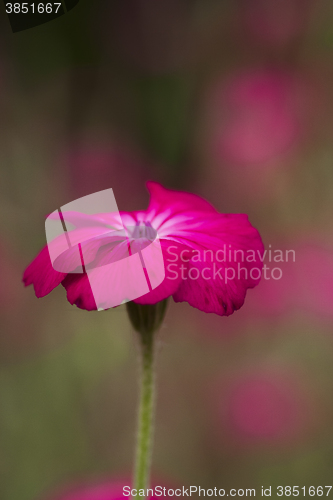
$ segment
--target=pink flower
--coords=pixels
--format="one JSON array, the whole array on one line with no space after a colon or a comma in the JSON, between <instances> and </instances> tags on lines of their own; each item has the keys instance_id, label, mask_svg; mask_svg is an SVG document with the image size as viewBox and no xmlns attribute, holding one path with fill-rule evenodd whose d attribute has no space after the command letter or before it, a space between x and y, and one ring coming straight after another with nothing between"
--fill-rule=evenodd
<instances>
[{"instance_id":1,"label":"pink flower","mask_svg":"<svg viewBox=\"0 0 333 500\"><path fill-rule=\"evenodd\" d=\"M287 73L265 70L253 70L233 77L221 92L222 89L218 87L213 99L212 105L215 109L215 130L213 134L213 148L217 157L221 157L237 164L266 162L288 151L299 137L301 124L298 106L300 83Z\"/></svg>"},{"instance_id":2,"label":"pink flower","mask_svg":"<svg viewBox=\"0 0 333 500\"><path fill-rule=\"evenodd\" d=\"M234 212L234 205L247 212L246 201L265 202L275 200L281 202L281 193L295 168L295 156L299 153L304 142L310 138L322 113L325 96L325 92L317 77L308 73L298 73L276 67L267 68L259 67L237 71L225 79L218 79L207 91L203 109L204 132L202 138L203 167L206 174L201 176L205 190L214 202L218 203L223 192L224 206ZM208 167L210 175L206 175Z\"/></svg>"},{"instance_id":3,"label":"pink flower","mask_svg":"<svg viewBox=\"0 0 333 500\"><path fill-rule=\"evenodd\" d=\"M128 230L132 250L144 245L143 239L140 235L141 227L150 228L152 233L157 232L161 246L164 260L165 276L159 286L134 301L141 304L154 304L170 296L177 302L185 301L202 311L215 313L222 316L231 314L243 305L247 289L255 287L260 281L262 264L263 246L259 233L249 222L246 214L220 214L205 200L193 194L169 190L156 183L149 182L148 187L151 197L147 211L120 212L123 226ZM46 246L25 271L23 279L26 286L33 284L37 298L45 296L61 283L66 288L68 301L82 309L91 310L97 309L86 272L82 274L75 271L81 264L70 249L61 255L64 272L57 272L51 264L48 248ZM89 265L91 269L97 269L109 263L122 258L127 246L119 244L115 247L110 227L115 225L114 214L100 214L83 218L81 214L73 213L72 217L77 227L72 232L74 240L81 241L84 234L87 241L85 265ZM121 290L123 280L121 276L113 288ZM102 226L104 234L100 235Z\"/></svg>"},{"instance_id":4,"label":"pink flower","mask_svg":"<svg viewBox=\"0 0 333 500\"><path fill-rule=\"evenodd\" d=\"M247 444L262 443L281 445L289 445L308 435L311 429L317 426L320 418L313 409L318 406L314 400L313 394L302 379L302 375L293 370L286 371L280 368L268 369L264 367L238 376L232 380L219 398L220 409L219 414L223 422L223 426L227 431L232 442L241 444L243 446Z\"/></svg>"}]
</instances>

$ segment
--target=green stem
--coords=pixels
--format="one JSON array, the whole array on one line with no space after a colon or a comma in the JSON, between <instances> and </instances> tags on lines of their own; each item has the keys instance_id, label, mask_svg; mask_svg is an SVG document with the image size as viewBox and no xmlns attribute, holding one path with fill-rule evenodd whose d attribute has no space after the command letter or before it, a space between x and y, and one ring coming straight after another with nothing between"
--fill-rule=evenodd
<instances>
[{"instance_id":1,"label":"green stem","mask_svg":"<svg viewBox=\"0 0 333 500\"><path fill-rule=\"evenodd\" d=\"M138 427L137 442L135 462L135 469L134 488L138 490L142 489L146 490L149 486L151 458L152 452L152 440L154 417L154 355L155 351L154 344L156 333L163 321L167 307L168 298L155 304L147 305L142 305L131 302L126 303L127 310L131 323L139 335L142 359L140 398L138 418Z\"/></svg>"},{"instance_id":2,"label":"green stem","mask_svg":"<svg viewBox=\"0 0 333 500\"><path fill-rule=\"evenodd\" d=\"M152 438L153 428L154 406L154 336L154 332L139 333L141 343L142 363L140 397L138 421L138 430L135 469L135 475L134 488L138 490L142 489L146 490L149 486L151 457L152 453Z\"/></svg>"}]
</instances>

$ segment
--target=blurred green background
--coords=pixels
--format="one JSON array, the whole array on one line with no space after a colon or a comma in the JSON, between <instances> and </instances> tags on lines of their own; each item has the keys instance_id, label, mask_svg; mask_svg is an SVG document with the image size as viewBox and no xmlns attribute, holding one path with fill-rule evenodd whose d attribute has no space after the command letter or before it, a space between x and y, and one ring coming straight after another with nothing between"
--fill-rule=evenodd
<instances>
[{"instance_id":1,"label":"blurred green background","mask_svg":"<svg viewBox=\"0 0 333 500\"><path fill-rule=\"evenodd\" d=\"M44 221L47 214L71 200L112 186L120 210L144 209L149 201L144 181L152 179L172 188L193 191L210 200L222 212L246 212L267 247L296 250L296 262L281 264L283 279L265 281L249 292L244 307L229 318L212 317L183 304L171 304L160 337L156 434L152 475L163 484L227 488L257 488L281 485L317 486L331 484L333 461L333 221L333 4L327 0L81 0L77 7L58 20L13 35L2 4L0 8L0 494L1 500L38 500L71 483L130 476L134 449L138 374L136 341L123 306L106 312L83 312L67 302L62 286L43 299L36 299L32 287L23 289L22 272L45 244Z\"/></svg>"}]
</instances>

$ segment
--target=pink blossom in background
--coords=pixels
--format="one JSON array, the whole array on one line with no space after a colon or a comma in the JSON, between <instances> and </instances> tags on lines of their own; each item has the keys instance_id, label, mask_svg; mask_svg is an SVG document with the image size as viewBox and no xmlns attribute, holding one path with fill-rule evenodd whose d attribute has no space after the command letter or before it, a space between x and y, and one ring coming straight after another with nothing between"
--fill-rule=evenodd
<instances>
[{"instance_id":1,"label":"pink blossom in background","mask_svg":"<svg viewBox=\"0 0 333 500\"><path fill-rule=\"evenodd\" d=\"M61 163L65 165L69 184L69 190L73 198L78 198L89 194L93 192L97 192L109 187L113 188L118 204L121 209L132 209L145 201L141 187L149 172L150 166L140 158L140 156L128 147L117 145L110 145L91 142L87 145L75 147L62 158Z\"/></svg>"},{"instance_id":2,"label":"pink blossom in background","mask_svg":"<svg viewBox=\"0 0 333 500\"><path fill-rule=\"evenodd\" d=\"M218 86L212 99L214 129L212 140L213 150L217 157L236 164L260 164L271 160L278 156L287 152L293 146L300 136L302 122L298 102L300 96L301 82L297 81L292 75L281 71L256 69L236 75Z\"/></svg>"},{"instance_id":3,"label":"pink blossom in background","mask_svg":"<svg viewBox=\"0 0 333 500\"><path fill-rule=\"evenodd\" d=\"M198 140L202 156L202 169L200 189L204 194L209 193L215 203L221 203L221 210L234 211L236 206L247 212L255 204L265 201L281 200L290 181L290 173L295 167L295 159L300 153L301 147L314 131L318 120L324 94L316 77L306 74L297 73L277 68L255 68L246 70L240 70L227 78L217 79L213 85L207 88L202 121L204 127Z\"/></svg>"},{"instance_id":4,"label":"pink blossom in background","mask_svg":"<svg viewBox=\"0 0 333 500\"><path fill-rule=\"evenodd\" d=\"M265 50L266 44L270 47L282 48L293 42L308 31L314 4L313 0L240 0L238 3L239 8L238 12L242 30L251 38L261 44L261 48Z\"/></svg>"},{"instance_id":5,"label":"pink blossom in background","mask_svg":"<svg viewBox=\"0 0 333 500\"><path fill-rule=\"evenodd\" d=\"M76 250L77 243L84 240L82 252L85 257L85 266L89 266L92 271L98 273L102 266L122 259L128 250L128 242L135 252L140 246L147 246L141 233L143 226L157 233L163 254L165 269L165 277L159 286L134 301L143 304L154 304L170 296L177 302L185 301L202 311L228 316L243 305L248 288L253 288L259 283L262 264L263 245L259 233L250 223L246 214L221 214L205 200L193 194L166 189L157 183L149 182L150 202L147 211L120 212L121 220L110 213L105 213L87 216L74 212L67 215L76 228L69 233L74 246L59 257L63 272L56 271L52 266L48 247L45 247L24 272L23 280L26 286L33 284L37 297L42 297L50 293L55 287L61 284L66 288L68 301L85 310L96 310L96 304L86 272L80 275L76 269L81 266L80 254ZM241 256L232 254L230 261L227 254L224 263L219 259L223 256L217 254L225 245L228 250L252 251L252 260L239 263L244 269L239 275L237 269ZM120 275L114 285L114 290L122 289L124 277ZM121 229L127 233L125 240L118 244L119 238L118 233ZM119 229L116 236L111 232L110 227ZM208 251L206 258L204 251Z\"/></svg>"},{"instance_id":6,"label":"pink blossom in background","mask_svg":"<svg viewBox=\"0 0 333 500\"><path fill-rule=\"evenodd\" d=\"M241 374L229 381L227 388L223 388L219 400L219 407L220 423L224 427L230 441L240 445L263 444L282 446L296 443L300 439L306 437L316 424L314 399L312 394L297 371L286 370L281 367L276 369L268 368L261 368Z\"/></svg>"}]
</instances>

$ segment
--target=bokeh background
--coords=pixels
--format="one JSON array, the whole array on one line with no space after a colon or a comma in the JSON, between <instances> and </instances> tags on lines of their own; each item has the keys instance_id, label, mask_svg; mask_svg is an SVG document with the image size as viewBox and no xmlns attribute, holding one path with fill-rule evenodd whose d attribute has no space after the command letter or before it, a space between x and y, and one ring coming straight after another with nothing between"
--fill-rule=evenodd
<instances>
[{"instance_id":1,"label":"bokeh background","mask_svg":"<svg viewBox=\"0 0 333 500\"><path fill-rule=\"evenodd\" d=\"M86 312L69 305L61 286L41 300L21 284L22 272L45 243L44 218L57 207L84 195L112 186L120 210L144 209L148 202L145 181L151 178L169 187L193 191L210 200L222 212L246 212L261 234L266 248L296 249L296 262L282 263L283 279L265 280L249 293L243 308L227 319L204 314L185 304L171 304L159 339L157 420L152 474L161 485L243 488L273 487L272 499L277 485L319 486L332 484L333 450L333 109L333 4L328 0L84 0L63 18L13 35L2 4L0 8L0 499L4 500L40 500L69 485L131 476L135 431L138 374L136 340L123 306L106 312Z\"/></svg>"}]
</instances>

